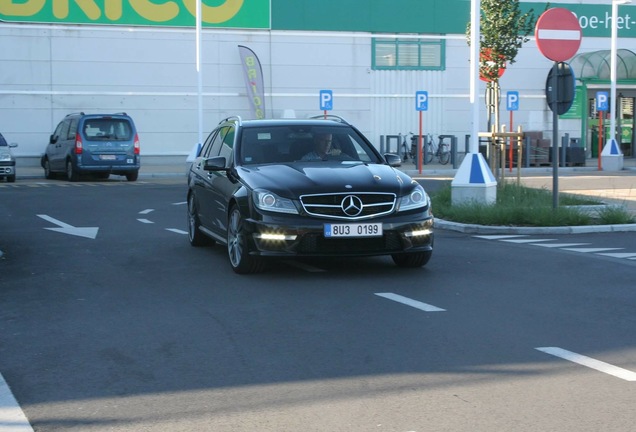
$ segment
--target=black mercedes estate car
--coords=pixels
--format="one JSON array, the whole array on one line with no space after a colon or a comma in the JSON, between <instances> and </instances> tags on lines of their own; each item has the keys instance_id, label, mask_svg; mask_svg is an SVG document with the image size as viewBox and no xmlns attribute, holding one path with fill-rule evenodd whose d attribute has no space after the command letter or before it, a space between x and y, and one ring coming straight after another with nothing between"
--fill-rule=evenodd
<instances>
[{"instance_id":1,"label":"black mercedes estate car","mask_svg":"<svg viewBox=\"0 0 636 432\"><path fill-rule=\"evenodd\" d=\"M278 257L359 256L390 255L397 266L419 268L428 262L432 254L434 235L430 199L421 185L404 173L394 168L400 164L399 156L392 154L381 155L359 130L339 117L312 119L243 120L233 116L222 121L207 138L189 170L187 202L189 241L194 246L218 243L226 246L231 266L237 274L263 272L269 259Z\"/></svg>"}]
</instances>

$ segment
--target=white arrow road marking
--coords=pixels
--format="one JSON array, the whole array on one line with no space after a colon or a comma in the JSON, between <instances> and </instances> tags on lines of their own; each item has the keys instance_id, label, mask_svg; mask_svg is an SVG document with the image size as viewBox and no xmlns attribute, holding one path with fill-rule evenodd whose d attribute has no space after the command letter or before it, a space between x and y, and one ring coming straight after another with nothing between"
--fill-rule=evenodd
<instances>
[{"instance_id":1,"label":"white arrow road marking","mask_svg":"<svg viewBox=\"0 0 636 432\"><path fill-rule=\"evenodd\" d=\"M97 227L74 227L70 225L55 219L47 215L36 215L39 217L49 222L59 226L61 228L45 228L45 229L62 233L72 235L93 239L95 239L97 235L99 228Z\"/></svg>"},{"instance_id":2,"label":"white arrow road marking","mask_svg":"<svg viewBox=\"0 0 636 432\"><path fill-rule=\"evenodd\" d=\"M154 211L154 209L146 209L144 210L139 212L139 214L148 214Z\"/></svg>"},{"instance_id":3,"label":"white arrow road marking","mask_svg":"<svg viewBox=\"0 0 636 432\"><path fill-rule=\"evenodd\" d=\"M176 206L179 205L184 205L188 203L184 201L185 202L179 202L171 204Z\"/></svg>"},{"instance_id":4,"label":"white arrow road marking","mask_svg":"<svg viewBox=\"0 0 636 432\"><path fill-rule=\"evenodd\" d=\"M152 224L155 223L147 219L136 219L140 222L147 224Z\"/></svg>"},{"instance_id":5,"label":"white arrow road marking","mask_svg":"<svg viewBox=\"0 0 636 432\"><path fill-rule=\"evenodd\" d=\"M0 373L0 432L4 431L9 432L34 432L24 413L17 402L2 375Z\"/></svg>"},{"instance_id":6,"label":"white arrow road marking","mask_svg":"<svg viewBox=\"0 0 636 432\"><path fill-rule=\"evenodd\" d=\"M538 350L557 357L585 366L622 379L628 381L636 381L636 373L604 362L569 351L556 347L539 347Z\"/></svg>"},{"instance_id":7,"label":"white arrow road marking","mask_svg":"<svg viewBox=\"0 0 636 432\"><path fill-rule=\"evenodd\" d=\"M427 312L436 312L445 311L445 309L438 308L438 307L421 302L399 295L392 293L375 293L375 295L389 299Z\"/></svg>"},{"instance_id":8,"label":"white arrow road marking","mask_svg":"<svg viewBox=\"0 0 636 432\"><path fill-rule=\"evenodd\" d=\"M166 228L167 231L170 231L179 234L187 235L188 233L189 232L178 229L170 228Z\"/></svg>"}]
</instances>

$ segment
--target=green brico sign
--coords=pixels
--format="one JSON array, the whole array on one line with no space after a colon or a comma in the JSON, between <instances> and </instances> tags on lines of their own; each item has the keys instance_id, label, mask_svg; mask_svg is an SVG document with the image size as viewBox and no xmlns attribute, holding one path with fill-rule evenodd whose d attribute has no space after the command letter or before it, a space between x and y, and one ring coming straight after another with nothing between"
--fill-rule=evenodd
<instances>
[{"instance_id":1,"label":"green brico sign","mask_svg":"<svg viewBox=\"0 0 636 432\"><path fill-rule=\"evenodd\" d=\"M110 25L191 27L196 25L197 2L201 1L201 21L203 27L270 29L270 0L0 0L0 20L18 22Z\"/></svg>"}]
</instances>

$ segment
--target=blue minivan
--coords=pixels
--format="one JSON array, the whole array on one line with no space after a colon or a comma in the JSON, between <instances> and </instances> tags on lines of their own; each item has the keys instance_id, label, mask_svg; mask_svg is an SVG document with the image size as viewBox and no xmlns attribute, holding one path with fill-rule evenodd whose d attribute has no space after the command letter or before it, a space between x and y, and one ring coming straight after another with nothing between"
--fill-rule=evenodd
<instances>
[{"instance_id":1,"label":"blue minivan","mask_svg":"<svg viewBox=\"0 0 636 432\"><path fill-rule=\"evenodd\" d=\"M47 179L53 178L58 174L64 174L69 181L77 181L83 173L94 175L102 179L106 179L112 174L125 176L129 182L137 180L140 167L140 144L136 128L132 118L125 113L105 114L86 114L82 112L67 115L58 125L51 136L45 152L40 161Z\"/></svg>"}]
</instances>

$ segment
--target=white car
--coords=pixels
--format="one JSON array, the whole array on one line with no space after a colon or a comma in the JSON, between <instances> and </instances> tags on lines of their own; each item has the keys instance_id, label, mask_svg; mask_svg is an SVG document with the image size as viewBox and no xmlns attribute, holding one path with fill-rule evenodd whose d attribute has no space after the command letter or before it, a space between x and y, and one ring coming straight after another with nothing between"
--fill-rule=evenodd
<instances>
[{"instance_id":1,"label":"white car","mask_svg":"<svg viewBox=\"0 0 636 432\"><path fill-rule=\"evenodd\" d=\"M0 179L6 178L8 182L15 182L16 176L15 159L10 149L17 147L17 144L14 143L8 144L1 133L0 135Z\"/></svg>"}]
</instances>

